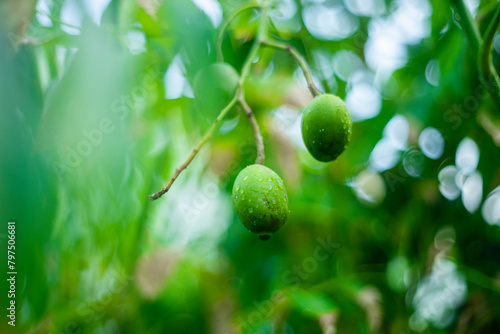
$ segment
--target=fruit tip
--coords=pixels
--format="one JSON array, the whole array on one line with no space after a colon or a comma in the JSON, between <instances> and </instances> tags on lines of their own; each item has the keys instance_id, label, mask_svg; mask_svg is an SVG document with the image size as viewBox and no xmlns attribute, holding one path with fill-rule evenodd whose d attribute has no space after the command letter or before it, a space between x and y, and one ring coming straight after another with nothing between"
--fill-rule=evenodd
<instances>
[{"instance_id":1,"label":"fruit tip","mask_svg":"<svg viewBox=\"0 0 500 334\"><path fill-rule=\"evenodd\" d=\"M271 235L263 234L264 235L259 235L259 237L262 241L266 241L270 239Z\"/></svg>"}]
</instances>

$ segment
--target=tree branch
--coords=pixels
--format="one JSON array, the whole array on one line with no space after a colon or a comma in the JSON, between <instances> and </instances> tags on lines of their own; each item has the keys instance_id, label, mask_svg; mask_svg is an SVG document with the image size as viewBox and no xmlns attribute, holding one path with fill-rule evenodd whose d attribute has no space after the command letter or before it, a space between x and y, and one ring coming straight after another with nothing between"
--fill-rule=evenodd
<instances>
[{"instance_id":1,"label":"tree branch","mask_svg":"<svg viewBox=\"0 0 500 334\"><path fill-rule=\"evenodd\" d=\"M207 141L211 139L219 123L234 105L238 102L242 105L252 125L256 141L257 149L257 158L256 163L264 163L264 144L255 118L250 108L244 99L243 87L244 81L249 73L252 62L256 56L262 40L263 36L265 36L267 31L267 17L266 15L267 9L263 8L261 15L259 29L257 36L248 55L242 68L240 78L234 96L227 106L221 111L217 118L203 137L197 144L185 161L177 168L165 186L159 191L150 195L149 197L152 201L157 199L164 195L170 188L182 171L187 168Z\"/></svg>"},{"instance_id":2,"label":"tree branch","mask_svg":"<svg viewBox=\"0 0 500 334\"><path fill-rule=\"evenodd\" d=\"M159 191L149 196L150 200L155 200L159 198L167 192L170 188L181 172L188 167L188 166L196 156L200 150L204 145L213 135L218 125L222 119L232 107L236 104L237 100L236 95L229 103L220 113L214 122L206 133L203 137L197 144L185 161L177 168L165 186Z\"/></svg>"},{"instance_id":3,"label":"tree branch","mask_svg":"<svg viewBox=\"0 0 500 334\"><path fill-rule=\"evenodd\" d=\"M263 45L286 51L293 57L301 68L303 72L307 82L309 90L314 97L323 94L315 85L312 78L311 71L308 65L300 53L294 48L290 45L284 43L273 41L267 39L263 39L262 42Z\"/></svg>"}]
</instances>

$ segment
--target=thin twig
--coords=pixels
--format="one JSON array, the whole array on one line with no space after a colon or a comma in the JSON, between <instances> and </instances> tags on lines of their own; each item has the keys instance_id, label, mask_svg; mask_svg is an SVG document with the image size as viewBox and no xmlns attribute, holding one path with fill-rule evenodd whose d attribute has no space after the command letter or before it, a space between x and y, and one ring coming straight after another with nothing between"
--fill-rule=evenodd
<instances>
[{"instance_id":1,"label":"thin twig","mask_svg":"<svg viewBox=\"0 0 500 334\"><path fill-rule=\"evenodd\" d=\"M265 150L264 145L263 138L260 132L259 126L253 113L250 107L247 103L244 98L243 91L240 91L241 93L238 98L238 101L243 108L248 118L252 128L255 138L257 150L257 156L254 164L260 164L265 165Z\"/></svg>"},{"instance_id":2,"label":"thin twig","mask_svg":"<svg viewBox=\"0 0 500 334\"><path fill-rule=\"evenodd\" d=\"M203 137L197 144L185 161L178 167L165 186L159 191L149 196L150 200L155 200L159 198L167 192L170 188L181 172L188 167L191 162L196 156L200 150L204 145L213 135L218 125L223 118L231 108L235 105L237 101L236 95L229 103L220 113L209 129Z\"/></svg>"},{"instance_id":3,"label":"thin twig","mask_svg":"<svg viewBox=\"0 0 500 334\"><path fill-rule=\"evenodd\" d=\"M262 40L263 45L287 51L296 61L301 68L303 72L308 85L308 88L314 97L323 94L315 85L313 81L311 71L307 63L300 53L293 47L291 45L266 39Z\"/></svg>"},{"instance_id":4,"label":"thin twig","mask_svg":"<svg viewBox=\"0 0 500 334\"><path fill-rule=\"evenodd\" d=\"M217 43L217 59L220 63L224 61L222 50L222 44L224 36L224 34L231 22L240 14L244 11L249 9L256 8L261 8L261 6L257 4L250 4L242 7L235 11L224 23L221 27L219 33Z\"/></svg>"}]
</instances>

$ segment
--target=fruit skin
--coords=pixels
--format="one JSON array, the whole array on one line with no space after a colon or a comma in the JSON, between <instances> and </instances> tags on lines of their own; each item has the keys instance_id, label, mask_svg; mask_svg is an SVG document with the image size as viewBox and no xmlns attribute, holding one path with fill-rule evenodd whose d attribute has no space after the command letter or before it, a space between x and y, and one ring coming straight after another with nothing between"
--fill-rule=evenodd
<instances>
[{"instance_id":1,"label":"fruit skin","mask_svg":"<svg viewBox=\"0 0 500 334\"><path fill-rule=\"evenodd\" d=\"M339 97L329 94L317 95L309 105L304 112L302 120L302 136L306 147L311 154L317 161L328 162L335 160L345 149L350 140L352 128L352 122L351 117L344 103Z\"/></svg>"},{"instance_id":2,"label":"fruit skin","mask_svg":"<svg viewBox=\"0 0 500 334\"><path fill-rule=\"evenodd\" d=\"M232 196L235 209L238 217L245 227L252 232L258 234L262 240L268 240L272 233L276 232L287 220L289 211L288 206L288 198L284 183L280 176L270 169L262 165L255 164L247 167L239 173L233 185Z\"/></svg>"},{"instance_id":3,"label":"fruit skin","mask_svg":"<svg viewBox=\"0 0 500 334\"><path fill-rule=\"evenodd\" d=\"M194 96L197 103L204 115L212 120L216 118L222 109L230 102L234 95L239 81L239 76L236 70L230 65L226 63L217 62L203 68L197 73L194 80L193 89Z\"/></svg>"}]
</instances>

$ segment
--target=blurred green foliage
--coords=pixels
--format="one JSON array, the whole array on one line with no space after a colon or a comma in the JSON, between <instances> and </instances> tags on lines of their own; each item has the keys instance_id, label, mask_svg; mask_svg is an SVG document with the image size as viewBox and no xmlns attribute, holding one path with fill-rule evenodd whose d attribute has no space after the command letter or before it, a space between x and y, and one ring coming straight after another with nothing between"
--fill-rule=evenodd
<instances>
[{"instance_id":1,"label":"blurred green foliage","mask_svg":"<svg viewBox=\"0 0 500 334\"><path fill-rule=\"evenodd\" d=\"M333 164L315 162L303 145L300 132L300 114L311 99L297 64L286 52L262 47L245 84L246 97L260 123L266 146L266 164L284 179L291 207L288 222L266 243L247 231L237 219L230 196L236 174L256 158L253 133L244 113L225 119L217 133L163 198L151 203L147 196L160 189L210 124L193 98L191 85L198 70L216 61L216 41L221 23L246 2L238 1L154 1L8 0L0 4L0 162L1 275L7 277L6 241L8 221L16 221L17 310L16 327L10 327L2 314L0 333L493 333L500 331L500 227L500 117L496 106L480 83L475 59L455 12L447 1L385 0L355 1L279 1L269 15L270 37L293 44L308 61L319 88L344 98L354 120L351 144ZM255 36L258 11L250 8L232 22L222 44L225 60L239 72ZM485 31L497 5L496 1L468 1L481 32ZM0 280L2 310L8 306L6 279ZM500 65L498 38L494 38L493 65Z\"/></svg>"}]
</instances>

